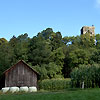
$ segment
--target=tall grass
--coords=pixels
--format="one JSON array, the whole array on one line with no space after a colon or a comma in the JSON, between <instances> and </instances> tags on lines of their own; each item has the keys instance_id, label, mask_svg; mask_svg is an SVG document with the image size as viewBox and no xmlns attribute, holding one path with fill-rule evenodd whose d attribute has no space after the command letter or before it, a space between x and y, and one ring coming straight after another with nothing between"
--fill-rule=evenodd
<instances>
[{"instance_id":1,"label":"tall grass","mask_svg":"<svg viewBox=\"0 0 100 100\"><path fill-rule=\"evenodd\" d=\"M45 79L47 80L43 80L38 83L40 84L38 84L40 89L47 90L59 90L66 89L70 87L70 79Z\"/></svg>"},{"instance_id":2,"label":"tall grass","mask_svg":"<svg viewBox=\"0 0 100 100\"><path fill-rule=\"evenodd\" d=\"M85 88L91 88L100 87L100 66L96 64L92 65L82 65L78 68L76 68L72 71L71 75L71 79L72 87L82 87L82 82L84 82Z\"/></svg>"}]
</instances>

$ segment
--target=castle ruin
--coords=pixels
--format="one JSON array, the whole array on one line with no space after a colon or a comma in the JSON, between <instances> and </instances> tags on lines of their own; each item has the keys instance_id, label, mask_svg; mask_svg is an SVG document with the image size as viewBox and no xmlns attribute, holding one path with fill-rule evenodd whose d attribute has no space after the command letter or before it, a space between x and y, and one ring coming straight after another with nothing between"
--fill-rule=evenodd
<instances>
[{"instance_id":1,"label":"castle ruin","mask_svg":"<svg viewBox=\"0 0 100 100\"><path fill-rule=\"evenodd\" d=\"M95 34L95 29L94 25L90 26L83 26L81 29L81 36L83 34L90 33L90 36L94 36Z\"/></svg>"}]
</instances>

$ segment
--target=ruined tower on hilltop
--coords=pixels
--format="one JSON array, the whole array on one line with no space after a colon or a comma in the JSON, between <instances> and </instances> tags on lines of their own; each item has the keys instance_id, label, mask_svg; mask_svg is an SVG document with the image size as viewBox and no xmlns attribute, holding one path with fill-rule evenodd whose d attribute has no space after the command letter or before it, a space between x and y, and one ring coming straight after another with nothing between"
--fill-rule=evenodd
<instances>
[{"instance_id":1,"label":"ruined tower on hilltop","mask_svg":"<svg viewBox=\"0 0 100 100\"><path fill-rule=\"evenodd\" d=\"M95 29L94 25L90 26L83 26L81 30L81 36L83 34L90 33L90 36L94 36L95 34Z\"/></svg>"}]
</instances>

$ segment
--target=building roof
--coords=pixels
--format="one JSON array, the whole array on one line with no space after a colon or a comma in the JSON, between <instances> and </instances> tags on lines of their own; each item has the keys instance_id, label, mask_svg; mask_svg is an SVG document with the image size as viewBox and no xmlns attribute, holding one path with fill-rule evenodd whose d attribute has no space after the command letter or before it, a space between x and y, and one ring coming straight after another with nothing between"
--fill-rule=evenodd
<instances>
[{"instance_id":1,"label":"building roof","mask_svg":"<svg viewBox=\"0 0 100 100\"><path fill-rule=\"evenodd\" d=\"M9 68L5 71L2 73L6 74L4 73L8 72L16 66L17 64L22 62L24 64L30 69L35 72L35 73L39 75L39 73L31 67L25 62L25 61L21 60L19 61L14 65Z\"/></svg>"}]
</instances>

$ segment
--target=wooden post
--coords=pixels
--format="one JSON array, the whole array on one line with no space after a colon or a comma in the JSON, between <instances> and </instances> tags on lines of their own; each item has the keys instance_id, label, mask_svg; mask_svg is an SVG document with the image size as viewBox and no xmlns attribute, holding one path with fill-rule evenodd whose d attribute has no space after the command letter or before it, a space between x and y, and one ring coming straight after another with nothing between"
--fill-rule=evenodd
<instances>
[{"instance_id":1,"label":"wooden post","mask_svg":"<svg viewBox=\"0 0 100 100\"><path fill-rule=\"evenodd\" d=\"M82 89L84 89L84 82L82 82Z\"/></svg>"}]
</instances>

